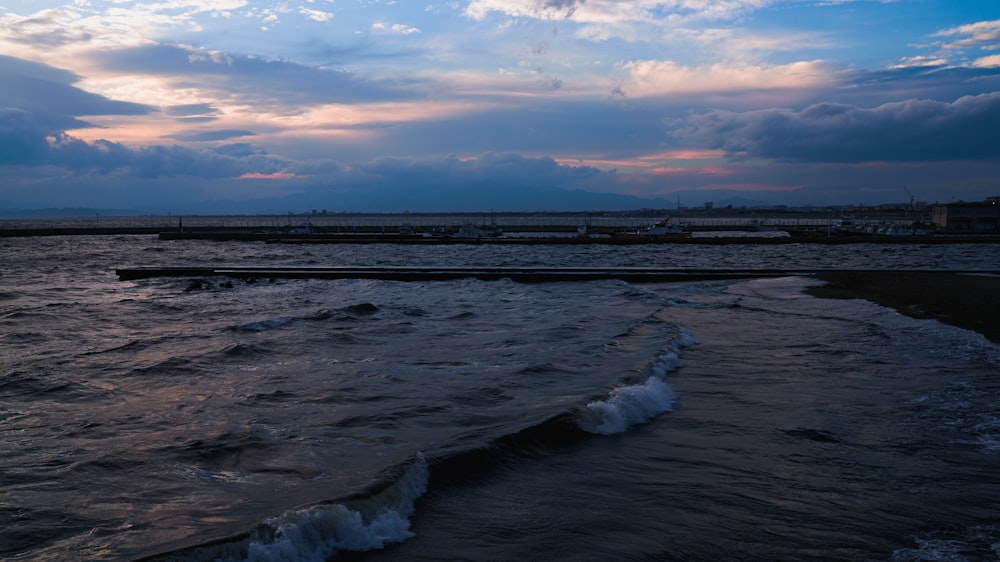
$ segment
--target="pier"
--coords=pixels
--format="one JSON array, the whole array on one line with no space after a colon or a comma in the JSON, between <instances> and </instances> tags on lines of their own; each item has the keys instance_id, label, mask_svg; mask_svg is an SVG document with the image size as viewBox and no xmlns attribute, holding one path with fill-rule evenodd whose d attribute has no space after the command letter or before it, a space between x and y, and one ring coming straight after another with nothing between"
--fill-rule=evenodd
<instances>
[{"instance_id":1,"label":"pier","mask_svg":"<svg viewBox=\"0 0 1000 562\"><path fill-rule=\"evenodd\" d=\"M413 267L267 266L181 266L120 268L115 271L121 281L163 277L223 277L248 280L269 279L371 279L405 281L429 281L474 278L482 280L508 279L526 283L615 279L631 282L671 282L816 275L819 270L809 269L696 269L630 268L510 267ZM1000 270L947 271L958 274L1000 275ZM853 270L821 270L825 272L853 272ZM913 270L909 273L927 273L928 270ZM893 270L893 274L907 274L907 271Z\"/></svg>"},{"instance_id":2,"label":"pier","mask_svg":"<svg viewBox=\"0 0 1000 562\"><path fill-rule=\"evenodd\" d=\"M606 279L619 279L632 282L690 281L790 275L786 270L734 270L630 268L468 267L390 267L260 266L177 266L153 267L117 268L116 273L121 281L160 277L224 277L240 279L371 279L409 281L427 281L472 278L487 280L509 279L519 282L583 281Z\"/></svg>"},{"instance_id":3,"label":"pier","mask_svg":"<svg viewBox=\"0 0 1000 562\"><path fill-rule=\"evenodd\" d=\"M668 238L611 236L616 233L636 232L667 216L665 212L645 212L633 214L536 213L476 214L369 214L261 216L128 217L116 218L6 221L0 223L0 238L97 235L101 236L152 235L163 241L196 240L223 242L236 241L293 244L513 244L527 245L634 244L778 244L801 243L832 244L872 243L895 244L999 243L1000 233L990 231L906 230L907 221L895 216L879 223L895 227L893 234L844 228L841 219L816 213L766 218L747 216L674 216L670 222L681 227L690 236ZM484 232L498 234L473 237L460 235L463 225Z\"/></svg>"}]
</instances>

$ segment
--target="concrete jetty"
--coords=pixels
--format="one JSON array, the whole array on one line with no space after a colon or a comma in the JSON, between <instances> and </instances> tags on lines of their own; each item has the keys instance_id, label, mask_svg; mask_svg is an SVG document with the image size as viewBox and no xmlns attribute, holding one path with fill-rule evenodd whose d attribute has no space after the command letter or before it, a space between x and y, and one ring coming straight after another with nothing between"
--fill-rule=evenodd
<instances>
[{"instance_id":1,"label":"concrete jetty","mask_svg":"<svg viewBox=\"0 0 1000 562\"><path fill-rule=\"evenodd\" d=\"M115 269L120 280L130 280L159 277L212 277L219 276L241 279L302 279L306 278L323 279L375 279L411 281L443 280L469 278L492 280L507 278L519 282L577 281L606 279L618 279L634 282L687 281L789 275L788 270L678 269L634 268L467 267L389 267L261 266L173 266L163 267L152 266Z\"/></svg>"},{"instance_id":2,"label":"concrete jetty","mask_svg":"<svg viewBox=\"0 0 1000 562\"><path fill-rule=\"evenodd\" d=\"M472 278L487 280L508 279L524 283L617 279L630 282L669 282L793 276L813 276L819 269L689 269L637 268L504 267L407 267L291 266L150 266L115 269L120 280L133 280L162 277L223 277L241 279L371 279L407 281L427 281ZM949 273L969 273L991 275L1000 275L1000 270L982 270L954 271ZM931 270L911 270L915 273ZM855 271L851 270L821 270L826 271Z\"/></svg>"}]
</instances>

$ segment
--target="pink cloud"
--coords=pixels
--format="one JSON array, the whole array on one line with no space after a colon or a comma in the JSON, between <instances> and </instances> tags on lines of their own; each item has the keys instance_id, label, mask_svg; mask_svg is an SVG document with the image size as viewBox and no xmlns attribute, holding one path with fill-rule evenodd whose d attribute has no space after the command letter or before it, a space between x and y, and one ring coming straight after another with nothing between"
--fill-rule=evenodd
<instances>
[{"instance_id":1,"label":"pink cloud","mask_svg":"<svg viewBox=\"0 0 1000 562\"><path fill-rule=\"evenodd\" d=\"M734 173L732 169L721 166L705 166L701 167L657 167L648 172L652 174L678 174L701 175L730 175Z\"/></svg>"},{"instance_id":2,"label":"pink cloud","mask_svg":"<svg viewBox=\"0 0 1000 562\"><path fill-rule=\"evenodd\" d=\"M295 173L284 171L265 174L257 172L249 173L245 173L238 178L240 179L289 179L297 177Z\"/></svg>"},{"instance_id":3,"label":"pink cloud","mask_svg":"<svg viewBox=\"0 0 1000 562\"><path fill-rule=\"evenodd\" d=\"M662 169L665 162L709 160L725 158L725 152L717 149L680 149L650 154L640 155L635 157L622 159L589 158L585 157L579 158L560 157L554 158L558 164L569 166L590 166L601 169L620 168L653 168L653 173ZM669 168L669 171L686 169L686 168Z\"/></svg>"}]
</instances>

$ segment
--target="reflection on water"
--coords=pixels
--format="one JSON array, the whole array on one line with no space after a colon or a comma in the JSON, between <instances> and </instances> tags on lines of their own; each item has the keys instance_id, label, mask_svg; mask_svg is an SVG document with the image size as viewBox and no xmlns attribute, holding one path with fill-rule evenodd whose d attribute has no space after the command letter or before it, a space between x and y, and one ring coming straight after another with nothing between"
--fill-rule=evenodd
<instances>
[{"instance_id":1,"label":"reflection on water","mask_svg":"<svg viewBox=\"0 0 1000 562\"><path fill-rule=\"evenodd\" d=\"M315 246L157 241L153 236L0 239L0 429L5 437L0 444L0 554L40 560L129 559L182 547L195 560L220 556L207 542L236 554L285 552L300 559L384 546L369 556L403 560L553 558L616 559L988 559L996 554L996 457L1000 415L996 407L998 350L981 336L927 320L914 320L868 302L815 299L800 292L811 280L799 278L637 285L614 281L525 285L502 281L392 282L368 280L282 280L266 282L172 279L118 282L113 268L132 265L239 264L658 267L996 267L995 245L970 247L664 246L649 247Z\"/></svg>"}]
</instances>

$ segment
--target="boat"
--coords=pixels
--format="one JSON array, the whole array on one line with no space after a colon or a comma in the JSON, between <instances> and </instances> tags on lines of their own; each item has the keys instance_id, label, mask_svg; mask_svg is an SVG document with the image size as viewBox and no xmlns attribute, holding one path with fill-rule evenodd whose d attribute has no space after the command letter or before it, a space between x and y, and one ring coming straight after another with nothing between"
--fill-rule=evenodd
<instances>
[{"instance_id":1,"label":"boat","mask_svg":"<svg viewBox=\"0 0 1000 562\"><path fill-rule=\"evenodd\" d=\"M769 232L776 231L778 227L771 225L765 223L768 219L754 219L747 227L747 231L752 232Z\"/></svg>"},{"instance_id":2,"label":"boat","mask_svg":"<svg viewBox=\"0 0 1000 562\"><path fill-rule=\"evenodd\" d=\"M689 238L692 236L691 232L678 225L670 224L670 217L666 217L656 222L651 226L633 231L620 231L610 233L612 238L629 239L664 239Z\"/></svg>"},{"instance_id":3,"label":"boat","mask_svg":"<svg viewBox=\"0 0 1000 562\"><path fill-rule=\"evenodd\" d=\"M919 221L915 221L910 223L895 221L885 221L878 227L877 234L887 236L923 236L928 234L927 228Z\"/></svg>"},{"instance_id":4,"label":"boat","mask_svg":"<svg viewBox=\"0 0 1000 562\"><path fill-rule=\"evenodd\" d=\"M288 234L298 235L307 234L312 234L315 232L313 226L309 221L306 221L297 227L288 230Z\"/></svg>"}]
</instances>

